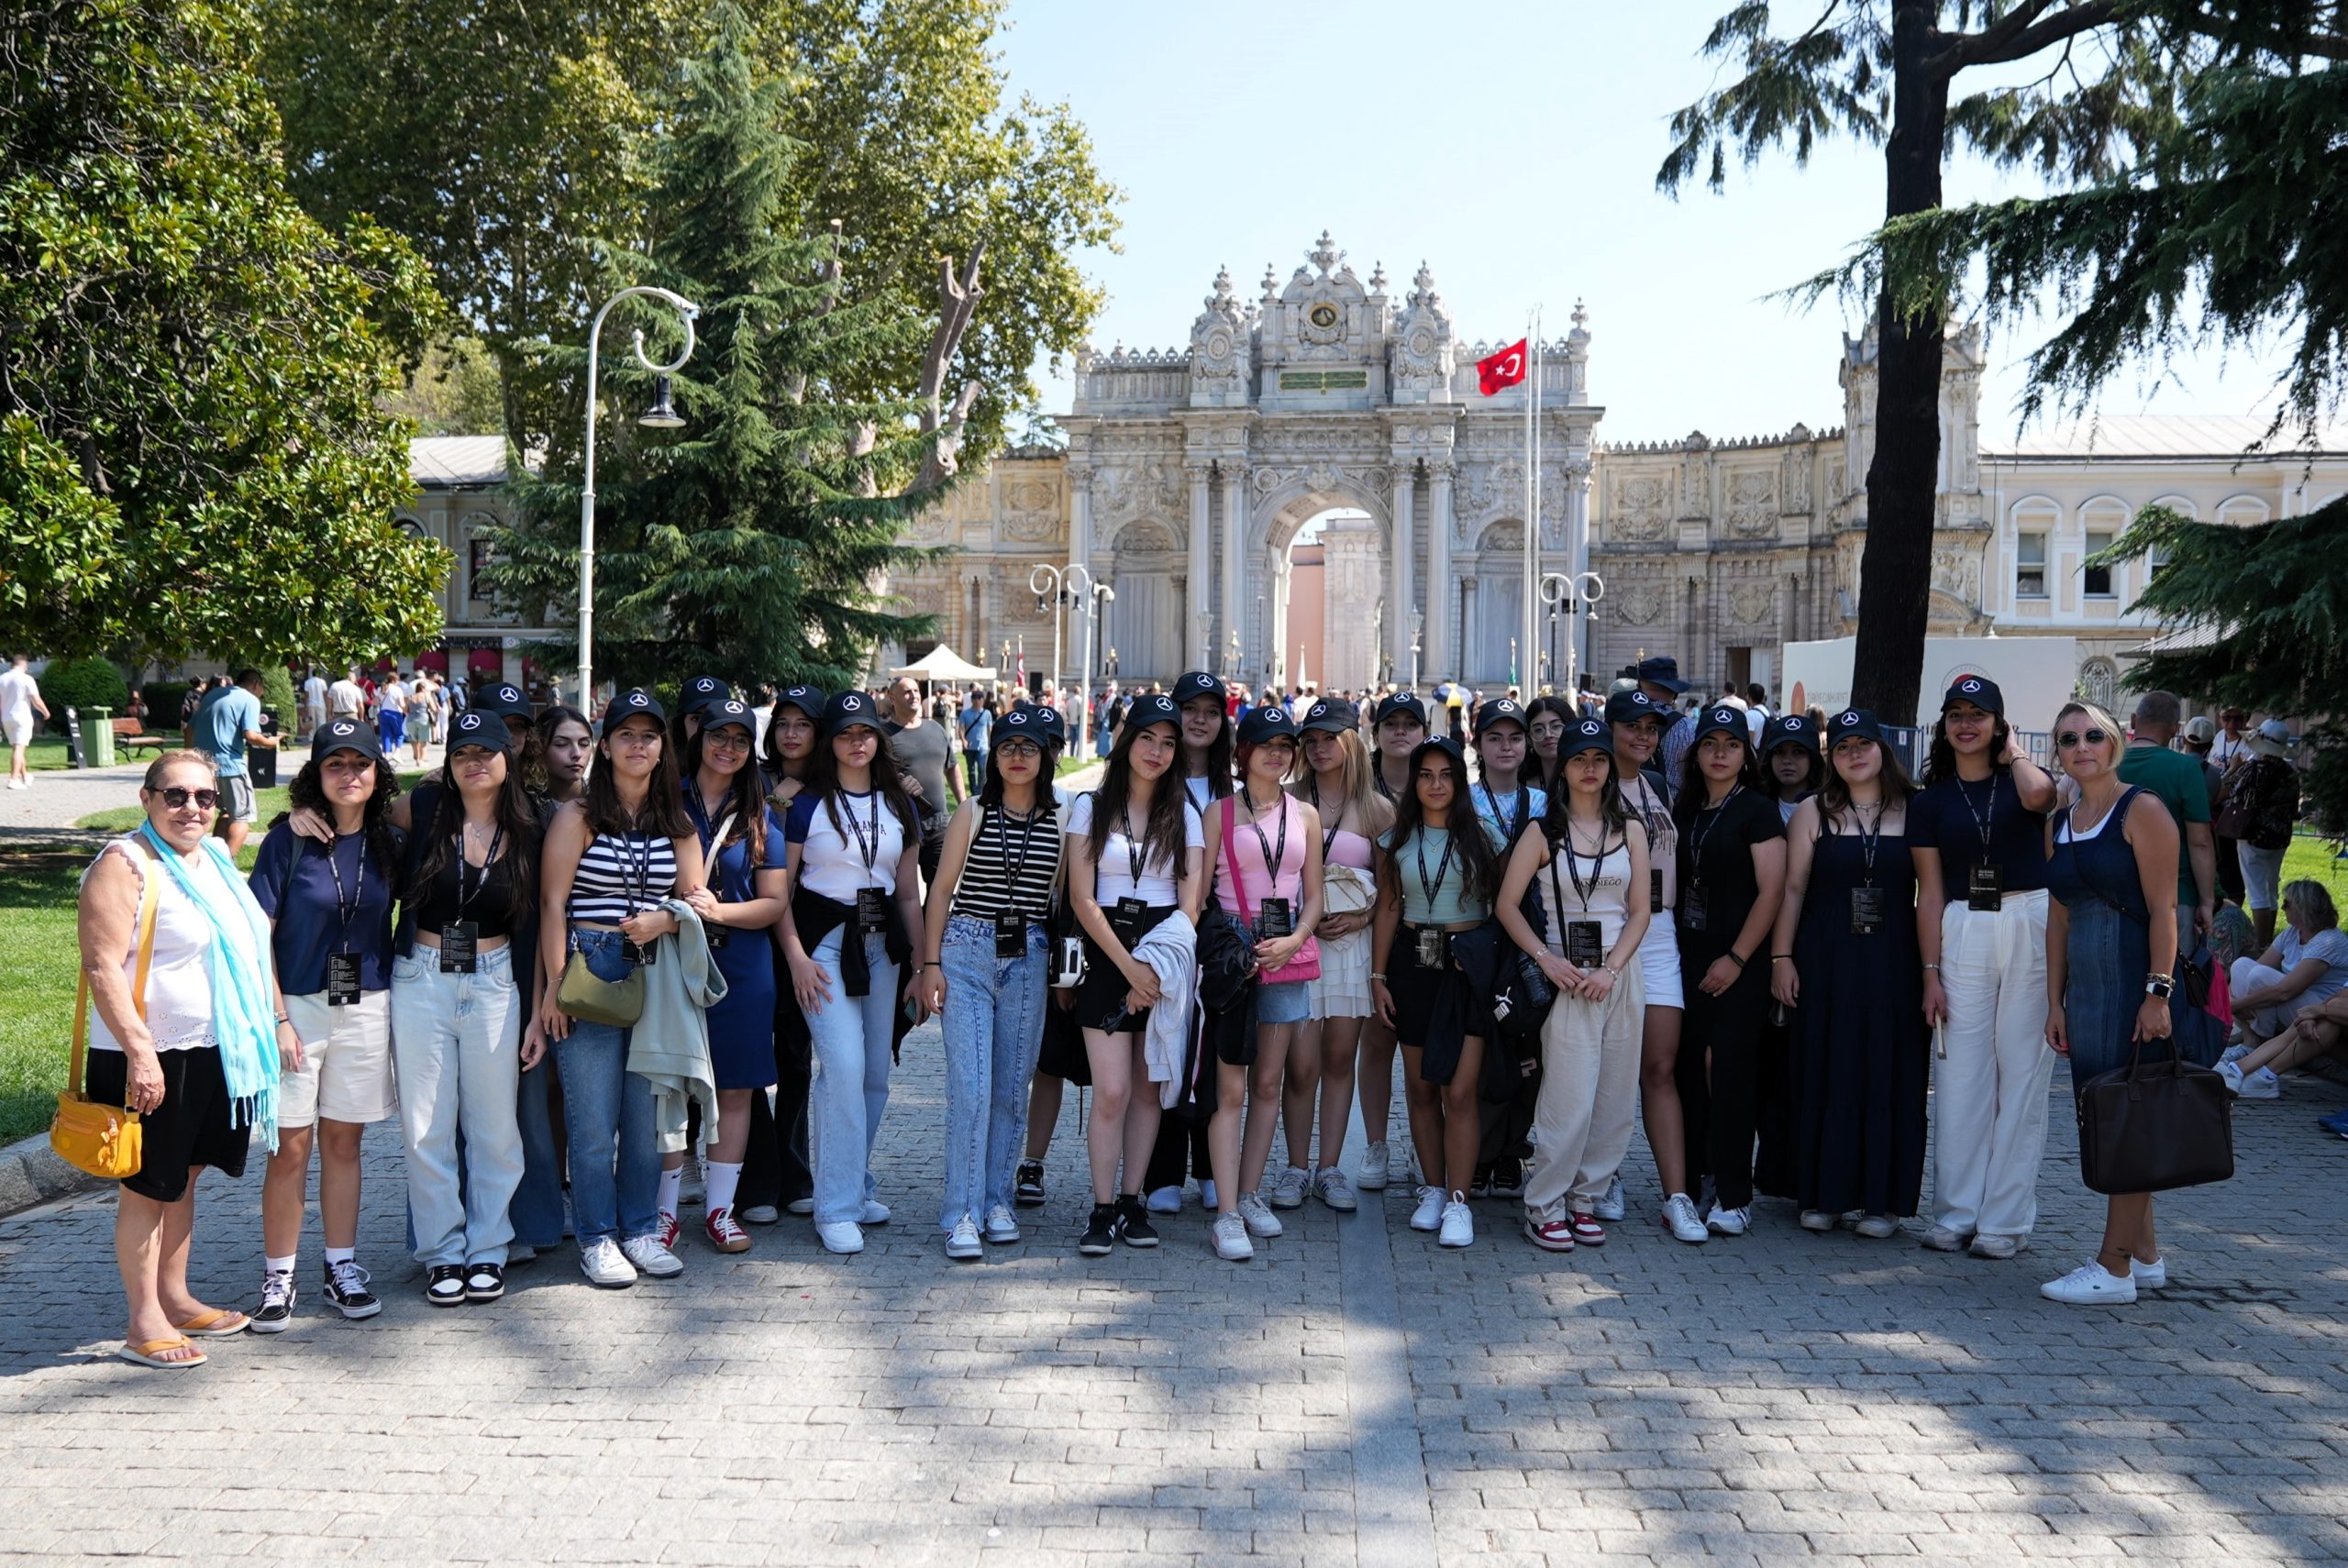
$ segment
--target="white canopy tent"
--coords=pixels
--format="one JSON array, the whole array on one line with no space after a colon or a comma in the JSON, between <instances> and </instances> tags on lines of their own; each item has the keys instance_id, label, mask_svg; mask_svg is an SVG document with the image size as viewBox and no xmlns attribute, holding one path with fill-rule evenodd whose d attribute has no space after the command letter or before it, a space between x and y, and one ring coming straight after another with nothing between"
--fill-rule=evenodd
<instances>
[{"instance_id":1,"label":"white canopy tent","mask_svg":"<svg viewBox=\"0 0 2348 1568\"><path fill-rule=\"evenodd\" d=\"M947 645L941 643L917 661L892 669L892 678L911 677L922 682L966 682L996 679L996 670L977 666L962 658Z\"/></svg>"}]
</instances>

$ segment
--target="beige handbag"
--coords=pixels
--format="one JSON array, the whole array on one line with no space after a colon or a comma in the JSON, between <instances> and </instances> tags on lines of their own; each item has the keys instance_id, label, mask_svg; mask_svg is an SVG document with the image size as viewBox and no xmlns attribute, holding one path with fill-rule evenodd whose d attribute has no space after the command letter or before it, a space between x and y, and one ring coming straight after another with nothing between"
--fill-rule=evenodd
<instances>
[{"instance_id":1,"label":"beige handbag","mask_svg":"<svg viewBox=\"0 0 2348 1568\"><path fill-rule=\"evenodd\" d=\"M1351 915L1366 913L1371 909L1375 895L1374 883L1369 874L1358 868L1342 865L1325 865L1324 868L1324 910L1328 914Z\"/></svg>"}]
</instances>

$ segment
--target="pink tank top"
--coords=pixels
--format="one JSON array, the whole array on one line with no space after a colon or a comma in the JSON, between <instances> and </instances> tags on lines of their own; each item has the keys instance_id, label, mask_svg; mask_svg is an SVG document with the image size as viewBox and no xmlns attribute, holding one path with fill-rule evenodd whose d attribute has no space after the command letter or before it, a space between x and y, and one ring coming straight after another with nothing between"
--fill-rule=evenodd
<instances>
[{"instance_id":1,"label":"pink tank top","mask_svg":"<svg viewBox=\"0 0 2348 1568\"><path fill-rule=\"evenodd\" d=\"M1267 813L1251 823L1235 799L1226 799L1215 808L1224 813L1223 835L1245 881L1247 911L1255 911L1266 897L1286 897L1293 912L1302 908L1302 871L1307 854L1307 839L1297 801L1283 791L1277 815ZM1232 887L1227 864L1219 864L1216 883L1218 901L1226 913L1241 914L1240 890ZM1268 859L1277 856L1277 874L1268 868Z\"/></svg>"}]
</instances>

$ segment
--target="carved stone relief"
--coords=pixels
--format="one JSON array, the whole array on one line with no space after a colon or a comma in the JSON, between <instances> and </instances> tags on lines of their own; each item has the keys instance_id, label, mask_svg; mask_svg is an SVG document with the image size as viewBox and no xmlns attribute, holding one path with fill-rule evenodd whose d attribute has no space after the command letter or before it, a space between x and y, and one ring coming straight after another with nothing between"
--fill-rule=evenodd
<instances>
[{"instance_id":1,"label":"carved stone relief","mask_svg":"<svg viewBox=\"0 0 2348 1568\"><path fill-rule=\"evenodd\" d=\"M1733 586L1729 593L1729 608L1735 622L1741 624L1753 625L1761 624L1768 618L1774 601L1775 590L1773 585L1767 583L1748 583Z\"/></svg>"},{"instance_id":2,"label":"carved stone relief","mask_svg":"<svg viewBox=\"0 0 2348 1568\"><path fill-rule=\"evenodd\" d=\"M1617 479L1612 521L1614 530L1621 538L1642 541L1663 537L1668 523L1669 481L1660 475L1628 475Z\"/></svg>"},{"instance_id":3,"label":"carved stone relief","mask_svg":"<svg viewBox=\"0 0 2348 1568\"><path fill-rule=\"evenodd\" d=\"M1655 623L1664 609L1663 596L1656 589L1643 585L1631 588L1623 592L1619 602L1621 618L1628 624L1644 625Z\"/></svg>"},{"instance_id":4,"label":"carved stone relief","mask_svg":"<svg viewBox=\"0 0 2348 1568\"><path fill-rule=\"evenodd\" d=\"M1733 472L1729 479L1726 503L1727 522L1732 532L1741 537L1763 537L1774 534L1777 528L1776 477L1765 470L1753 469Z\"/></svg>"}]
</instances>

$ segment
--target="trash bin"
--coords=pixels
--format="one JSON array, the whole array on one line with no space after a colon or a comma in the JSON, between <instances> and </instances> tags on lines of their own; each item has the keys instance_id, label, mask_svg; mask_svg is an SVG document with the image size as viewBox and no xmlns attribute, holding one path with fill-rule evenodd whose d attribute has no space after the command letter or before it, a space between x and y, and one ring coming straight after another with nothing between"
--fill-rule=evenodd
<instances>
[{"instance_id":1,"label":"trash bin","mask_svg":"<svg viewBox=\"0 0 2348 1568\"><path fill-rule=\"evenodd\" d=\"M278 780L280 751L272 748L248 747L247 765L249 782L255 790L276 787ZM260 727L262 734L278 738L281 733L278 717L274 710L264 709Z\"/></svg>"},{"instance_id":2,"label":"trash bin","mask_svg":"<svg viewBox=\"0 0 2348 1568\"><path fill-rule=\"evenodd\" d=\"M96 707L90 710L91 724L86 732L87 748L94 757L93 766L105 767L114 766L117 760L110 709Z\"/></svg>"}]
</instances>

